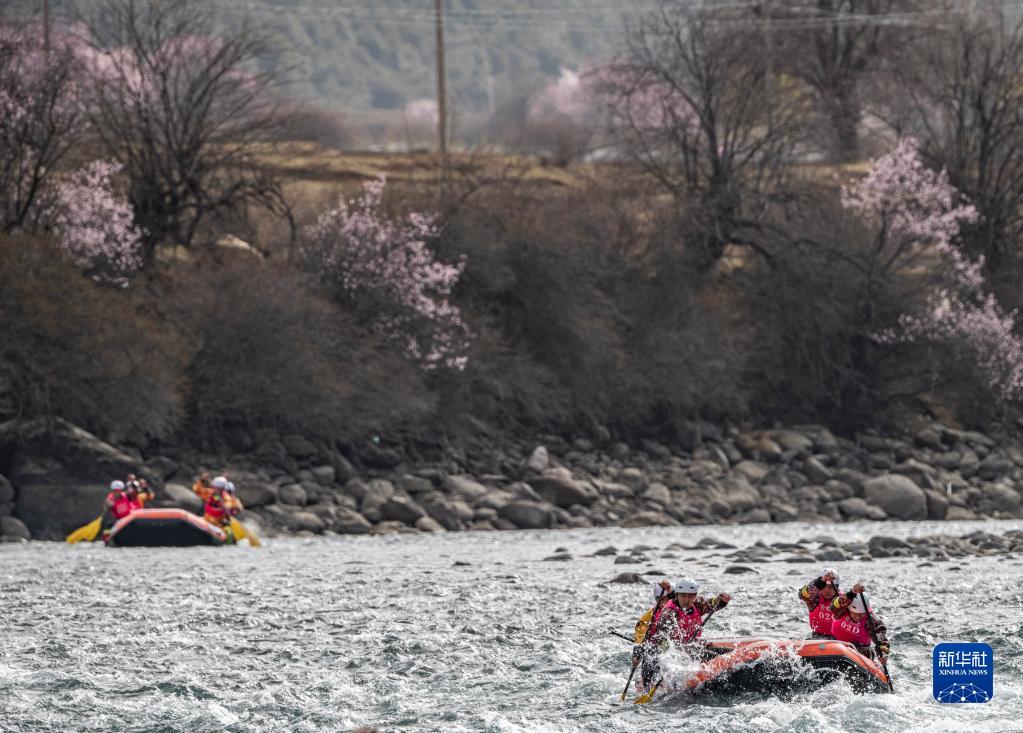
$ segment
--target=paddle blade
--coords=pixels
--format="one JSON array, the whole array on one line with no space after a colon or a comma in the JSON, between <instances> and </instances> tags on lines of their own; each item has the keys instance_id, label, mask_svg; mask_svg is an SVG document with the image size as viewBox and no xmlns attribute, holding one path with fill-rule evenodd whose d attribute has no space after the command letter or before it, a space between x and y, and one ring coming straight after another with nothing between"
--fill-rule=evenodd
<instances>
[{"instance_id":1,"label":"paddle blade","mask_svg":"<svg viewBox=\"0 0 1023 733\"><path fill-rule=\"evenodd\" d=\"M94 541L100 531L102 523L102 515L91 522L79 528L68 535L66 541L72 544L82 541Z\"/></svg>"},{"instance_id":2,"label":"paddle blade","mask_svg":"<svg viewBox=\"0 0 1023 733\"><path fill-rule=\"evenodd\" d=\"M240 522L236 518L231 517L230 522L230 526L236 542L247 537L249 541L250 546L255 547L260 547L262 543L256 534L252 531L248 529Z\"/></svg>"},{"instance_id":3,"label":"paddle blade","mask_svg":"<svg viewBox=\"0 0 1023 733\"><path fill-rule=\"evenodd\" d=\"M646 704L650 702L653 698L657 690L661 686L659 681L655 686L651 688L645 693L634 700L634 704Z\"/></svg>"}]
</instances>

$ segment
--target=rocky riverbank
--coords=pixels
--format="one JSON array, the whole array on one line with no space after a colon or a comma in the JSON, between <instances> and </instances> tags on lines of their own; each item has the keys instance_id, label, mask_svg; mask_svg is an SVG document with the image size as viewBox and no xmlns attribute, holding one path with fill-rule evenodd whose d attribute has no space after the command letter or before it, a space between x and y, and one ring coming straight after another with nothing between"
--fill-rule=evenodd
<instances>
[{"instance_id":1,"label":"rocky riverbank","mask_svg":"<svg viewBox=\"0 0 1023 733\"><path fill-rule=\"evenodd\" d=\"M802 521L897 520L1003 518L1023 517L1023 446L1015 439L928 423L900 436L866 433L847 439L815 425L751 431L699 424L686 448L645 440L636 446L614 441L608 434L572 440L542 435L534 441L509 441L485 451L446 450L436 462L413 461L397 448L373 443L348 453L315 444L298 435L266 438L245 454L230 457L151 455L114 447L69 424L59 422L0 425L0 478L0 540L57 539L98 515L109 479L135 472L158 486L161 503L201 511L188 487L199 469L228 472L248 510L245 518L270 536L278 533L351 534L607 526L626 527Z\"/></svg>"},{"instance_id":2,"label":"rocky riverbank","mask_svg":"<svg viewBox=\"0 0 1023 733\"><path fill-rule=\"evenodd\" d=\"M655 562L662 559L675 560L684 552L697 562L711 561L724 566L724 574L758 574L757 564L776 562L813 565L808 575L818 572L821 565L846 561L870 561L883 558L906 558L924 566L982 556L1017 556L1023 553L1023 530L1011 530L1000 535L982 531L957 536L940 534L903 538L878 535L865 542L838 542L827 534L785 542L766 543L761 540L742 548L706 535L694 544L672 543L656 548L641 544L622 549L610 546L598 550L593 556L606 557L614 566ZM607 582L614 583L651 583L651 576L668 576L662 569L642 572L620 571ZM574 559L562 548L558 548L546 560L553 561ZM942 566L946 570L956 570L958 565Z\"/></svg>"}]
</instances>

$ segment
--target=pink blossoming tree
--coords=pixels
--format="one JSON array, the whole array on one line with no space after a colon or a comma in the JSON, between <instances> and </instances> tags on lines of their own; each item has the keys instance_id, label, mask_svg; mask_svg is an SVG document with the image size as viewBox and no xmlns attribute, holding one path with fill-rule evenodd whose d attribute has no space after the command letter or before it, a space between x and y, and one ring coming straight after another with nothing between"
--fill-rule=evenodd
<instances>
[{"instance_id":1,"label":"pink blossoming tree","mask_svg":"<svg viewBox=\"0 0 1023 733\"><path fill-rule=\"evenodd\" d=\"M141 266L140 252L145 232L136 225L131 205L115 189L113 179L122 166L112 161L96 160L56 184L52 204L45 216L48 225L56 234L61 246L79 267L100 279L121 282L131 272Z\"/></svg>"},{"instance_id":2,"label":"pink blossoming tree","mask_svg":"<svg viewBox=\"0 0 1023 733\"><path fill-rule=\"evenodd\" d=\"M115 190L113 180L121 166L100 160L68 174L64 165L69 152L79 140L87 120L85 95L75 38L70 34L56 32L49 55L41 48L37 28L0 26L0 229L10 234L51 232L62 248L77 265L99 279L120 281L140 264L138 253L142 232L135 224L132 208Z\"/></svg>"},{"instance_id":3,"label":"pink blossoming tree","mask_svg":"<svg viewBox=\"0 0 1023 733\"><path fill-rule=\"evenodd\" d=\"M127 191L139 224L147 231L142 253L144 262L152 259L156 246L166 241L185 246L206 244L256 206L288 219L291 214L276 176L255 156L256 142L262 143L287 129L278 87L283 80L278 70L264 68L274 46L268 33L245 22L225 28L217 20L210 4L181 0L138 2L123 0L98 0L76 55L91 84L87 113L106 156L119 162L129 183Z\"/></svg>"},{"instance_id":4,"label":"pink blossoming tree","mask_svg":"<svg viewBox=\"0 0 1023 733\"><path fill-rule=\"evenodd\" d=\"M448 299L464 268L464 260L456 264L445 264L436 259L426 242L439 234L434 215L410 212L403 220L390 219L380 209L386 180L382 178L365 184L361 196L351 200L340 199L336 207L322 214L315 224L306 228L303 249L307 265L333 290L335 296L352 304L371 321L372 327L397 343L407 357L432 370L441 366L460 370L466 367L469 332L459 308Z\"/></svg>"},{"instance_id":5,"label":"pink blossoming tree","mask_svg":"<svg viewBox=\"0 0 1023 733\"><path fill-rule=\"evenodd\" d=\"M963 202L944 171L936 172L922 164L915 139L903 138L893 151L877 160L866 177L842 188L842 206L860 216L871 227L875 237L874 258L869 264L874 278L899 277L910 283L910 291L921 293L914 306L898 317L898 322L873 334L876 342L883 345L942 342L972 354L983 381L994 393L1008 400L1019 396L1023 387L1023 343L1015 333L1015 312L1004 312L993 295L985 291L982 260L970 260L959 244L960 225L977 221L979 215L973 205Z\"/></svg>"},{"instance_id":6,"label":"pink blossoming tree","mask_svg":"<svg viewBox=\"0 0 1023 733\"><path fill-rule=\"evenodd\" d=\"M76 77L76 67L72 53L65 42L55 43L49 55L45 54L34 28L0 25L0 230L11 233L30 228L44 202L45 194L66 155L79 138L85 115L82 91Z\"/></svg>"}]
</instances>

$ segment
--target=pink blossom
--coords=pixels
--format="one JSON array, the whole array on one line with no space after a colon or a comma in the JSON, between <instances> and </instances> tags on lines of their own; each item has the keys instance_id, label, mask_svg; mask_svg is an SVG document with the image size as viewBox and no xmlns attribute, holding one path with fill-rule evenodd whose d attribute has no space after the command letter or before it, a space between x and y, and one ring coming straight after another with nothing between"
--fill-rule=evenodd
<instances>
[{"instance_id":1,"label":"pink blossom","mask_svg":"<svg viewBox=\"0 0 1023 733\"><path fill-rule=\"evenodd\" d=\"M1015 311L1005 312L992 294L985 292L982 258L974 262L963 252L958 242L961 223L977 222L979 212L969 203L956 203L960 197L944 171L936 172L925 167L919 158L917 141L905 137L889 155L877 159L866 177L842 189L841 201L844 207L859 214L877 230L880 244L893 267L904 266L923 255L930 254L947 264L937 285L925 295L918 312L902 314L896 324L873 335L880 344L911 343L923 341L944 342L960 346L973 354L980 374L993 392L1006 399L1018 397L1023 391L1023 342L1015 333ZM918 273L906 272L907 277L919 277Z\"/></svg>"},{"instance_id":2,"label":"pink blossom","mask_svg":"<svg viewBox=\"0 0 1023 733\"><path fill-rule=\"evenodd\" d=\"M41 198L48 180L79 134L84 116L83 93L61 35L55 41L50 54L45 54L34 28L14 28L0 24L0 229L11 231L29 228L42 204Z\"/></svg>"},{"instance_id":3,"label":"pink blossom","mask_svg":"<svg viewBox=\"0 0 1023 733\"><path fill-rule=\"evenodd\" d=\"M592 89L586 78L570 70L562 69L559 78L543 89L531 102L527 118L532 122L549 120L555 118L567 118L578 123L592 122L595 103Z\"/></svg>"},{"instance_id":4,"label":"pink blossom","mask_svg":"<svg viewBox=\"0 0 1023 733\"><path fill-rule=\"evenodd\" d=\"M699 131L701 122L699 113L693 103L694 99L682 88L661 78L650 70L626 64L618 64L598 68L586 74L590 95L604 107L610 109L612 127L633 129L648 132L680 130L694 135Z\"/></svg>"},{"instance_id":5,"label":"pink blossom","mask_svg":"<svg viewBox=\"0 0 1023 733\"><path fill-rule=\"evenodd\" d=\"M373 327L399 344L406 356L430 370L440 365L462 370L466 364L469 333L459 308L447 299L465 267L464 257L458 264L450 265L437 261L426 242L439 234L434 215L412 212L402 221L387 218L379 211L386 180L381 178L364 185L362 195L352 200L340 199L337 206L321 215L315 224L306 228L305 255L308 263L342 295L368 306L374 311Z\"/></svg>"},{"instance_id":6,"label":"pink blossom","mask_svg":"<svg viewBox=\"0 0 1023 733\"><path fill-rule=\"evenodd\" d=\"M120 164L109 161L97 160L85 166L57 185L53 203L46 216L49 225L56 234L62 247L79 267L92 272L100 279L122 281L126 275L141 266L140 249L145 234L135 223L132 209L129 203L114 191L113 178L121 168Z\"/></svg>"},{"instance_id":7,"label":"pink blossom","mask_svg":"<svg viewBox=\"0 0 1023 733\"><path fill-rule=\"evenodd\" d=\"M972 203L955 203L959 193L951 184L945 171L936 172L927 168L920 159L918 142L912 136L901 139L892 152L878 159L864 178L842 189L841 200L844 207L858 213L882 228L889 239L908 239L909 249L916 250L930 248L944 256L952 266L955 277L963 287L975 290L981 288L983 260L970 261L955 243L962 224L978 221L979 215Z\"/></svg>"}]
</instances>

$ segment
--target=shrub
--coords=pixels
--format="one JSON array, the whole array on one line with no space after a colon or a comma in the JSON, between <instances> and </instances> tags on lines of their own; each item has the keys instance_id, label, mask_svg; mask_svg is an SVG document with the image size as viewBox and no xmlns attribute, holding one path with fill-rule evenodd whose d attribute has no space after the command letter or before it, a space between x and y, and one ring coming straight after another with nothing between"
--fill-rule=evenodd
<instances>
[{"instance_id":1,"label":"shrub","mask_svg":"<svg viewBox=\"0 0 1023 733\"><path fill-rule=\"evenodd\" d=\"M173 431L180 414L181 344L164 324L145 315L143 293L102 288L82 276L54 243L25 236L0 238L0 368L9 383L18 413L24 417L59 416L106 437L144 442L144 438L165 436Z\"/></svg>"},{"instance_id":2,"label":"shrub","mask_svg":"<svg viewBox=\"0 0 1023 733\"><path fill-rule=\"evenodd\" d=\"M926 392L951 393L967 403L1015 397L1023 383L1023 346L1014 332L1014 314L1004 312L986 291L980 262L970 261L957 244L960 225L977 217L973 207L959 202L944 173L927 170L920 161L913 141L904 140L892 152L878 160L866 177L843 188L838 206L819 205L818 210L790 223L790 239L777 249L772 268L760 268L747 284L752 314L762 325L761 343L767 348L758 370L766 385L762 407L786 417L819 417L850 429L875 420L892 401L920 396Z\"/></svg>"},{"instance_id":3,"label":"shrub","mask_svg":"<svg viewBox=\"0 0 1023 733\"><path fill-rule=\"evenodd\" d=\"M351 200L340 199L337 206L321 215L315 224L305 229L303 252L307 268L318 275L334 299L361 315L375 331L395 342L407 357L429 370L441 366L457 369L465 368L469 333L459 308L450 301L449 296L464 268L464 260L451 266L436 259L426 241L437 237L438 231L433 215L416 212L409 213L403 220L391 219L381 211L381 201L386 181L379 179L365 185L361 197Z\"/></svg>"},{"instance_id":4,"label":"shrub","mask_svg":"<svg viewBox=\"0 0 1023 733\"><path fill-rule=\"evenodd\" d=\"M688 266L680 241L652 225L649 203L627 185L585 185L576 190L542 189L511 179L461 200L470 202L451 213L439 250L468 252L467 265L456 294L472 315L480 334L463 381L453 388L469 394L443 395L441 401L470 405L474 416L506 425L514 422L554 430L590 429L595 423L616 427L623 434L671 433L683 418L700 413L717 416L741 414L745 404L738 384L744 357L712 302L702 300L703 271Z\"/></svg>"},{"instance_id":5,"label":"shrub","mask_svg":"<svg viewBox=\"0 0 1023 733\"><path fill-rule=\"evenodd\" d=\"M313 295L298 274L256 262L241 262L225 269L180 272L166 284L168 297L178 321L193 334L196 349L188 369L189 394L187 399L188 431L193 442L214 446L223 444L226 431L267 429L279 432L292 431L329 440L342 439L400 425L429 411L431 405L415 369L390 351L381 338L361 333L351 318L326 301Z\"/></svg>"}]
</instances>

